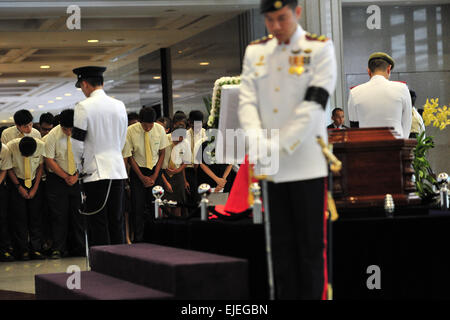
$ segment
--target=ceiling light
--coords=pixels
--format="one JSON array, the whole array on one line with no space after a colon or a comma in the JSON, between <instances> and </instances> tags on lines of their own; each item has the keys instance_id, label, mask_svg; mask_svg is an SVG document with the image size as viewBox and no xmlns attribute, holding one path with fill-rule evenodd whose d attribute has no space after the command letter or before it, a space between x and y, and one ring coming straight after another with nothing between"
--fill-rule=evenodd
<instances>
[{"instance_id":1,"label":"ceiling light","mask_svg":"<svg viewBox=\"0 0 450 320\"><path fill-rule=\"evenodd\" d=\"M200 62L199 64L202 66L207 66L211 63L207 62Z\"/></svg>"},{"instance_id":2,"label":"ceiling light","mask_svg":"<svg viewBox=\"0 0 450 320\"><path fill-rule=\"evenodd\" d=\"M40 68L43 69L48 69L51 67L48 65L41 65Z\"/></svg>"},{"instance_id":3,"label":"ceiling light","mask_svg":"<svg viewBox=\"0 0 450 320\"><path fill-rule=\"evenodd\" d=\"M60 97L56 97L56 100L62 100L64 98Z\"/></svg>"},{"instance_id":4,"label":"ceiling light","mask_svg":"<svg viewBox=\"0 0 450 320\"><path fill-rule=\"evenodd\" d=\"M180 50L179 49L178 54L182 54L183 52L184 51Z\"/></svg>"},{"instance_id":5,"label":"ceiling light","mask_svg":"<svg viewBox=\"0 0 450 320\"><path fill-rule=\"evenodd\" d=\"M91 39L86 41L89 43L97 43L100 41L95 39Z\"/></svg>"},{"instance_id":6,"label":"ceiling light","mask_svg":"<svg viewBox=\"0 0 450 320\"><path fill-rule=\"evenodd\" d=\"M178 98L182 97L178 94L176 94L172 96L174 97L172 98Z\"/></svg>"},{"instance_id":7,"label":"ceiling light","mask_svg":"<svg viewBox=\"0 0 450 320\"><path fill-rule=\"evenodd\" d=\"M2 120L3 123L6 123L8 121L6 120Z\"/></svg>"},{"instance_id":8,"label":"ceiling light","mask_svg":"<svg viewBox=\"0 0 450 320\"><path fill-rule=\"evenodd\" d=\"M17 82L22 83L24 83L28 81L26 80L20 79L22 80L17 80Z\"/></svg>"},{"instance_id":9,"label":"ceiling light","mask_svg":"<svg viewBox=\"0 0 450 320\"><path fill-rule=\"evenodd\" d=\"M162 78L159 76L155 76L154 75L153 79L157 80Z\"/></svg>"},{"instance_id":10,"label":"ceiling light","mask_svg":"<svg viewBox=\"0 0 450 320\"><path fill-rule=\"evenodd\" d=\"M45 106L43 105L38 105L38 108L43 108Z\"/></svg>"},{"instance_id":11,"label":"ceiling light","mask_svg":"<svg viewBox=\"0 0 450 320\"><path fill-rule=\"evenodd\" d=\"M29 109L30 112L34 112L34 109Z\"/></svg>"},{"instance_id":12,"label":"ceiling light","mask_svg":"<svg viewBox=\"0 0 450 320\"><path fill-rule=\"evenodd\" d=\"M64 95L67 96L71 96L73 94L69 93L65 93Z\"/></svg>"},{"instance_id":13,"label":"ceiling light","mask_svg":"<svg viewBox=\"0 0 450 320\"><path fill-rule=\"evenodd\" d=\"M76 90L81 91L81 88L77 88Z\"/></svg>"},{"instance_id":14,"label":"ceiling light","mask_svg":"<svg viewBox=\"0 0 450 320\"><path fill-rule=\"evenodd\" d=\"M49 100L48 103L54 103L54 101L53 100Z\"/></svg>"}]
</instances>

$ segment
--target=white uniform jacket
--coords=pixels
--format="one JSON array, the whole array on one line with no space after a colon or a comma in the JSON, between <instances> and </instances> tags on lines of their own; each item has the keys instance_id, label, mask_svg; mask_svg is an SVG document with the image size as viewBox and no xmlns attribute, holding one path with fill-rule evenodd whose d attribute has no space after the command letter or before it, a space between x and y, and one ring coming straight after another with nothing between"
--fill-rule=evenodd
<instances>
[{"instance_id":1,"label":"white uniform jacket","mask_svg":"<svg viewBox=\"0 0 450 320\"><path fill-rule=\"evenodd\" d=\"M408 139L411 130L412 114L412 108L411 97L408 88L404 83L388 80L383 76L379 75L375 75L367 82L351 89L348 102L348 112L349 120L355 122L359 122L359 128L372 127L394 127L395 131L403 138Z\"/></svg>"},{"instance_id":2,"label":"white uniform jacket","mask_svg":"<svg viewBox=\"0 0 450 320\"><path fill-rule=\"evenodd\" d=\"M107 96L101 88L91 93L90 97L80 102L75 106L74 115L74 127L72 133L72 149L75 161L80 172L90 174L82 181L91 182L106 179L126 179L127 175L123 158L122 157L122 150L126 142L127 126L128 123L126 109L123 102Z\"/></svg>"},{"instance_id":3,"label":"white uniform jacket","mask_svg":"<svg viewBox=\"0 0 450 320\"><path fill-rule=\"evenodd\" d=\"M304 100L309 88L322 88L327 96L332 94L335 88L336 78L336 60L332 41L322 37L310 36L299 26L288 44L279 44L277 38L272 38L249 45L246 50L241 78L240 99L238 114L242 128L249 132L253 129L279 129L279 146L275 153L279 155L279 163L276 172L269 174L269 179L277 183L312 179L328 176L327 164L315 137L320 136L327 142L327 133L324 106L313 99Z\"/></svg>"}]
</instances>

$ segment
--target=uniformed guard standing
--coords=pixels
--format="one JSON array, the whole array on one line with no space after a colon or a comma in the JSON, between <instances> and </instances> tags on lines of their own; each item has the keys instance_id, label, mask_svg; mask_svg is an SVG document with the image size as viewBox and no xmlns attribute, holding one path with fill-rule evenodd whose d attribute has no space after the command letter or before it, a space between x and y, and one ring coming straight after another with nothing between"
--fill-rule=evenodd
<instances>
[{"instance_id":1,"label":"uniformed guard standing","mask_svg":"<svg viewBox=\"0 0 450 320\"><path fill-rule=\"evenodd\" d=\"M83 185L86 196L86 205L84 210L87 215L89 245L100 245L119 244L124 242L123 225L123 203L124 181L127 177L126 169L122 156L122 150L125 145L128 121L125 105L120 101L106 95L103 89L103 73L107 68L103 67L89 66L73 69L78 79L76 86L81 89L87 98L76 105L74 111L74 126L72 130L72 149L77 166L81 175L85 175L83 179Z\"/></svg>"},{"instance_id":2,"label":"uniformed guard standing","mask_svg":"<svg viewBox=\"0 0 450 320\"><path fill-rule=\"evenodd\" d=\"M326 237L324 208L325 188L325 181L327 174L327 164L316 141L316 137L320 136L326 141L325 109L330 94L334 91L336 79L336 63L333 42L322 36L306 33L298 23L302 9L295 0L276 1L272 0L261 0L261 11L264 15L266 26L271 35L248 46L246 50L241 78L240 103L238 113L241 125L250 134L262 129L279 129L279 144L267 138L260 140L263 144L272 145L273 151L268 157L262 154L258 154L261 163L279 155L279 170L274 174L269 176L268 190L273 264L277 299L325 299L327 286L326 275Z\"/></svg>"},{"instance_id":3,"label":"uniformed guard standing","mask_svg":"<svg viewBox=\"0 0 450 320\"><path fill-rule=\"evenodd\" d=\"M348 111L350 123L352 127L394 127L395 131L403 138L407 139L411 130L412 112L412 108L411 97L408 88L405 83L394 81L389 81L390 76L395 64L394 59L384 52L375 52L369 56L367 71L370 77L370 81L352 88L349 93L348 106Z\"/></svg>"}]
</instances>

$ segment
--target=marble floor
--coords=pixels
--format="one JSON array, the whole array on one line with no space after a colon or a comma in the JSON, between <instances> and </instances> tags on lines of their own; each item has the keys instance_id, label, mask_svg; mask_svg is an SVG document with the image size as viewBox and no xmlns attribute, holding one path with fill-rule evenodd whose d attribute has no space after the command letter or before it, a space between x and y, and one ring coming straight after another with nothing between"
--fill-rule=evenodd
<instances>
[{"instance_id":1,"label":"marble floor","mask_svg":"<svg viewBox=\"0 0 450 320\"><path fill-rule=\"evenodd\" d=\"M0 290L5 290L29 293L35 293L34 275L38 274L57 273L66 272L68 267L72 265L77 265L81 271L87 270L86 263L86 259L83 257L70 257L54 260L51 259L43 260L17 261L13 262L0 262Z\"/></svg>"}]
</instances>

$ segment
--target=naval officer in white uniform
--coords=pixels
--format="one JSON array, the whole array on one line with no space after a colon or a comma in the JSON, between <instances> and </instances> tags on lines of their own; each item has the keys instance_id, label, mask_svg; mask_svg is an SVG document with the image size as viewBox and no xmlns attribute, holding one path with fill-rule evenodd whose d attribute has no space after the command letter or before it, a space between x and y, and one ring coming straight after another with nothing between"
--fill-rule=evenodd
<instances>
[{"instance_id":1,"label":"naval officer in white uniform","mask_svg":"<svg viewBox=\"0 0 450 320\"><path fill-rule=\"evenodd\" d=\"M370 77L370 81L352 88L350 91L348 102L348 113L351 126L363 128L368 127L393 127L399 135L399 138L409 138L411 128L412 116L412 105L411 98L408 87L404 83L395 81L389 81L390 76L395 63L393 58L387 54L382 52L377 52L370 55L368 62L368 73Z\"/></svg>"},{"instance_id":2,"label":"naval officer in white uniform","mask_svg":"<svg viewBox=\"0 0 450 320\"><path fill-rule=\"evenodd\" d=\"M333 42L324 36L306 33L298 23L302 9L295 0L276 1L270 0L261 0L261 11L264 15L266 26L271 36L250 44L246 50L241 78L240 103L238 113L242 128L250 132L254 129L279 129L279 145L274 145L274 151L271 156L279 156L279 168L277 172L269 176L269 196L271 232L276 294L278 299L320 299L326 297L326 254L324 222L324 214L325 180L328 174L327 164L316 140L317 135L327 140L325 108L330 95L335 90L336 74L336 63ZM263 142L268 145L276 142L272 140ZM264 161L264 155L258 155Z\"/></svg>"},{"instance_id":3,"label":"naval officer in white uniform","mask_svg":"<svg viewBox=\"0 0 450 320\"><path fill-rule=\"evenodd\" d=\"M79 68L73 70L78 79L76 86L81 89L87 98L76 105L74 112L74 126L72 130L72 146L75 161L83 179L83 185L87 198L84 211L91 213L98 211L97 213L87 216L89 245L98 245L119 244L124 242L123 229L123 207L122 203L124 188L124 181L127 177L124 161L122 157L122 150L125 145L128 121L125 105L120 101L107 96L103 89L103 72L107 69L103 67L88 66Z\"/></svg>"}]
</instances>

